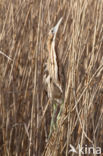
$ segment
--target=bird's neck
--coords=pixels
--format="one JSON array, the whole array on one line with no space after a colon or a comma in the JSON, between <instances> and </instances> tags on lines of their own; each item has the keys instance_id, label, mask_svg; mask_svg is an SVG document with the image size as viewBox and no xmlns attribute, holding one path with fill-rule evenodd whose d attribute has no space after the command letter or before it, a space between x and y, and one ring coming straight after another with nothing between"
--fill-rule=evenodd
<instances>
[{"instance_id":1,"label":"bird's neck","mask_svg":"<svg viewBox=\"0 0 103 156\"><path fill-rule=\"evenodd\" d=\"M49 53L51 50L52 42L53 41L49 38L47 42L47 47Z\"/></svg>"}]
</instances>

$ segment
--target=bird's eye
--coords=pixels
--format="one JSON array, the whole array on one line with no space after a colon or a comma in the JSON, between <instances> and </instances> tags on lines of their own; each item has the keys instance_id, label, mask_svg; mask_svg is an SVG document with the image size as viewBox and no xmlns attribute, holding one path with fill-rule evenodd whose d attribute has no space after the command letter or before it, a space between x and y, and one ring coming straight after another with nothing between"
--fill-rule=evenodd
<instances>
[{"instance_id":1,"label":"bird's eye","mask_svg":"<svg viewBox=\"0 0 103 156\"><path fill-rule=\"evenodd\" d=\"M51 32L54 33L53 29L52 28Z\"/></svg>"}]
</instances>

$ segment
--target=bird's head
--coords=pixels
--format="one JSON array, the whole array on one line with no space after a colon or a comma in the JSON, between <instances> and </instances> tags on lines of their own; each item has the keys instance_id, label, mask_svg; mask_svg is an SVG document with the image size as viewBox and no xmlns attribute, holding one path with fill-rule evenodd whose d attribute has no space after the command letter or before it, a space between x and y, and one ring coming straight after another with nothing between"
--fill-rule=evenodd
<instances>
[{"instance_id":1,"label":"bird's head","mask_svg":"<svg viewBox=\"0 0 103 156\"><path fill-rule=\"evenodd\" d=\"M56 35L60 25L63 18L61 17L57 24L52 28L51 29L49 32L48 37L49 40L53 41L54 40L55 42Z\"/></svg>"}]
</instances>

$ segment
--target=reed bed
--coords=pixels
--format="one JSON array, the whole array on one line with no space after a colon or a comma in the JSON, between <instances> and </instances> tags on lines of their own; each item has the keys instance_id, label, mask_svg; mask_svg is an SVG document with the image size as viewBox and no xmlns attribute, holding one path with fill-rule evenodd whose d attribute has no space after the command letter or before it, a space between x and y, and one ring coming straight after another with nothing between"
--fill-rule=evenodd
<instances>
[{"instance_id":1,"label":"reed bed","mask_svg":"<svg viewBox=\"0 0 103 156\"><path fill-rule=\"evenodd\" d=\"M31 0L14 0L16 1L8 0L0 0L0 50L13 60L11 60L1 54L0 55L0 156L42 156L40 155L48 156L71 156L76 155L69 151L70 149L70 144L74 146L77 150L79 143L81 147L85 145L96 147L103 147L103 67L103 0L93 1L95 0L63 0L59 1L55 0ZM45 61L45 57L47 52L46 44L48 32L57 22L63 16L63 20L58 33L56 43L56 47L59 60L60 68L63 68L63 76L65 80L63 84L64 92L64 98L63 102L59 107L58 113L54 123L50 122L52 121L53 113L56 108L54 103L51 105L43 87L43 65ZM83 154L79 153L78 155L80 156Z\"/></svg>"}]
</instances>

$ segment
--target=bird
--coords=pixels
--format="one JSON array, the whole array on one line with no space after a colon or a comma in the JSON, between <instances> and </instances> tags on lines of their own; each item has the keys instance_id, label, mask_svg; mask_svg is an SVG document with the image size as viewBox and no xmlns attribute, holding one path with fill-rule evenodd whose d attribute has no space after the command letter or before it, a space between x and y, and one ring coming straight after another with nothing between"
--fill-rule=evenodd
<instances>
[{"instance_id":1,"label":"bird","mask_svg":"<svg viewBox=\"0 0 103 156\"><path fill-rule=\"evenodd\" d=\"M63 92L62 86L60 82L59 75L59 68L58 64L57 55L55 48L56 37L58 30L63 18L61 17L57 23L53 28L51 28L48 34L47 41L47 47L48 55L47 60L44 67L44 72L43 81L46 89L47 95L48 93L48 99L49 97L50 101L56 101L57 103L61 103L61 99Z\"/></svg>"}]
</instances>

